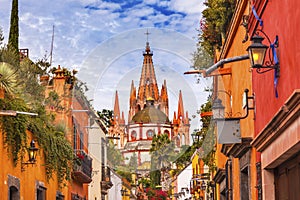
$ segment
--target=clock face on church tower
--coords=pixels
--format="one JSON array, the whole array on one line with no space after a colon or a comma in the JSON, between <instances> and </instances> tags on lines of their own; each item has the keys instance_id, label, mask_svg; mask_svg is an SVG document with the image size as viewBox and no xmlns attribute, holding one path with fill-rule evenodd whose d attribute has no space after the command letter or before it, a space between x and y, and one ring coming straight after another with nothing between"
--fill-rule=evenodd
<instances>
[{"instance_id":1,"label":"clock face on church tower","mask_svg":"<svg viewBox=\"0 0 300 200\"><path fill-rule=\"evenodd\" d=\"M152 139L153 135L154 135L154 131L152 130L148 130L146 134L147 138L148 139Z\"/></svg>"}]
</instances>

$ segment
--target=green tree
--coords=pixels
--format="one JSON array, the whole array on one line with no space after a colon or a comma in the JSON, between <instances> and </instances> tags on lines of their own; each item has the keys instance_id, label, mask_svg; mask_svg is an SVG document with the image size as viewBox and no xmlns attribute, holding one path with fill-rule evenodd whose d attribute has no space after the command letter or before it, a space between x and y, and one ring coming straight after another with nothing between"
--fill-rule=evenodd
<instances>
[{"instance_id":1,"label":"green tree","mask_svg":"<svg viewBox=\"0 0 300 200\"><path fill-rule=\"evenodd\" d=\"M13 70L15 71L19 69L19 67L18 67L20 63L19 60L19 54L15 51L10 48L6 47L8 46L3 46L5 47L0 48L0 62L5 62L11 65Z\"/></svg>"},{"instance_id":2,"label":"green tree","mask_svg":"<svg viewBox=\"0 0 300 200\"><path fill-rule=\"evenodd\" d=\"M193 54L193 68L197 70L201 70L206 69L212 65L213 63L213 59L206 49L200 44L202 43L198 43L197 45L197 49Z\"/></svg>"},{"instance_id":3,"label":"green tree","mask_svg":"<svg viewBox=\"0 0 300 200\"><path fill-rule=\"evenodd\" d=\"M0 28L0 48L2 46L4 38L3 33L3 31L1 27Z\"/></svg>"},{"instance_id":4,"label":"green tree","mask_svg":"<svg viewBox=\"0 0 300 200\"><path fill-rule=\"evenodd\" d=\"M177 158L175 162L179 170L178 171L183 168L188 164L190 163L191 156L192 156L196 149L197 149L201 148L202 152L202 159L204 163L208 166L209 166L210 170L214 170L215 166L214 156L215 150L215 136L213 131L214 127L213 123L211 123L211 116L205 116L201 117L202 126L200 130L196 128L193 132L197 137L198 135L199 140L194 142L192 145L185 150L181 151L184 153L180 153L178 158ZM209 97L207 102L202 105L201 106L201 113L208 112L212 111L211 110L212 105ZM174 172L177 173L177 171Z\"/></svg>"},{"instance_id":5,"label":"green tree","mask_svg":"<svg viewBox=\"0 0 300 200\"><path fill-rule=\"evenodd\" d=\"M20 96L24 99L27 104L33 109L38 109L41 104L41 102L44 102L44 98L45 98L44 94L45 88L39 84L38 80L41 75L42 72L38 65L37 65L31 61L27 58L20 63L20 67L17 71L19 79L19 85L21 88Z\"/></svg>"},{"instance_id":6,"label":"green tree","mask_svg":"<svg viewBox=\"0 0 300 200\"><path fill-rule=\"evenodd\" d=\"M135 172L136 168L137 170L138 164L137 160L138 158L135 152L134 152L132 156L131 156L129 160L128 167L129 168L131 172Z\"/></svg>"},{"instance_id":7,"label":"green tree","mask_svg":"<svg viewBox=\"0 0 300 200\"><path fill-rule=\"evenodd\" d=\"M201 45L208 54L213 58L216 49L220 49L222 44L222 40L225 39L227 30L229 26L235 7L235 0L208 0L204 2L205 8L202 13L203 18L200 21L200 31L198 40Z\"/></svg>"},{"instance_id":8,"label":"green tree","mask_svg":"<svg viewBox=\"0 0 300 200\"><path fill-rule=\"evenodd\" d=\"M106 126L106 127L110 127L112 125L113 119L113 111L111 110L106 109L102 109L102 111L97 111L97 113L100 119L102 119L102 120Z\"/></svg>"},{"instance_id":9,"label":"green tree","mask_svg":"<svg viewBox=\"0 0 300 200\"><path fill-rule=\"evenodd\" d=\"M0 110L9 110L29 112L33 112L39 115L35 117L29 117L26 115L18 115L15 117L5 116L0 117L1 128L3 126L3 136L4 140L3 144L12 158L15 165L17 165L20 160L23 161L27 146L27 137L26 130L31 131L35 139L43 151L45 161L44 165L46 170L46 174L48 181L55 172L61 187L64 183L64 180L70 180L73 161L74 156L72 147L65 137L65 130L62 134L63 129L53 125L53 117L47 114L45 109L44 92L44 87L39 84L38 80L41 71L38 66L26 58L20 65L18 54L10 48L2 47L0 50L0 75L1 73L0 81L6 92L4 99L0 99Z\"/></svg>"},{"instance_id":10,"label":"green tree","mask_svg":"<svg viewBox=\"0 0 300 200\"><path fill-rule=\"evenodd\" d=\"M9 43L8 41L9 48L10 48L17 53L18 53L19 49L19 25L18 8L18 0L13 0L12 3L10 27L9 36Z\"/></svg>"},{"instance_id":11,"label":"green tree","mask_svg":"<svg viewBox=\"0 0 300 200\"><path fill-rule=\"evenodd\" d=\"M112 140L109 140L107 148L107 158L110 166L114 169L115 169L122 165L124 161L124 159L121 153L116 147Z\"/></svg>"},{"instance_id":12,"label":"green tree","mask_svg":"<svg viewBox=\"0 0 300 200\"><path fill-rule=\"evenodd\" d=\"M160 185L160 177L161 179L160 171L165 168L169 167L172 161L173 161L175 157L174 148L175 150L175 145L169 138L168 134L162 134L160 135L154 135L152 139L152 142L150 150L151 158L151 173L150 171L151 186L154 187L158 185Z\"/></svg>"},{"instance_id":13,"label":"green tree","mask_svg":"<svg viewBox=\"0 0 300 200\"><path fill-rule=\"evenodd\" d=\"M45 54L44 57L42 59L38 59L36 63L35 63L38 67L40 71L39 72L40 75L44 75L48 74L48 73L50 70L51 65L50 64L47 60L47 56Z\"/></svg>"}]
</instances>

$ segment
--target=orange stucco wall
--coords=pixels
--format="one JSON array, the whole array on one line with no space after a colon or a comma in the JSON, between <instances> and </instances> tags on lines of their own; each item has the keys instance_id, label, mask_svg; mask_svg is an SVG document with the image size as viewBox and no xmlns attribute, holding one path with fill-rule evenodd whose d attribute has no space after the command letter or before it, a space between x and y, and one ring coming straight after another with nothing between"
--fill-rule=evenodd
<instances>
[{"instance_id":1,"label":"orange stucco wall","mask_svg":"<svg viewBox=\"0 0 300 200\"><path fill-rule=\"evenodd\" d=\"M249 96L252 96L252 73L250 69L250 62L248 59L241 61L228 63L223 65L223 69L231 69L231 75L223 75L217 76L215 83L217 85L216 90L217 97L221 99L225 108L226 117L240 117L245 115L245 110L242 108L243 104L243 95L245 89L249 89ZM241 25L242 21L242 15L249 15L249 1L242 0L237 5L238 12L233 19L233 24L229 32L223 47L217 60L245 55L247 54L246 50L250 43L249 40L242 44L246 34L246 29ZM232 193L233 199L240 199L241 192L240 189L240 171L239 158L232 158ZM241 137L247 137L254 138L254 112L250 110L248 118L240 120L240 125ZM256 153L254 149L251 151L250 162L250 173L251 179L249 188L250 190L251 199L256 199L256 191L255 187L256 183L256 170L255 166L256 160ZM220 152L222 145L218 143L217 148L217 167L225 169L225 163L228 158ZM250 100L250 106L253 104ZM218 185L216 190L219 190ZM216 192L219 194L220 190Z\"/></svg>"},{"instance_id":2,"label":"orange stucco wall","mask_svg":"<svg viewBox=\"0 0 300 200\"><path fill-rule=\"evenodd\" d=\"M45 170L43 157L43 153L42 149L39 149L36 164L32 165L26 165L23 171L21 169L21 161L18 162L17 166L14 166L12 160L7 152L7 150L4 145L0 145L0 167L1 165L0 181L1 199L8 199L8 193L9 189L8 182L8 175L16 177L20 182L20 200L35 199L36 197L36 183L37 181L44 184L44 186L47 190L46 191L46 199L55 199L57 191L60 191L65 197L65 199L68 199L67 191L66 187L60 189L57 182L55 174L52 179L48 182L46 179L46 174ZM31 133L27 132L28 139L27 142L28 145L33 138ZM0 144L3 144L3 134L1 131ZM28 161L28 156L29 155L25 154L24 161ZM35 147L39 147L37 142Z\"/></svg>"}]
</instances>

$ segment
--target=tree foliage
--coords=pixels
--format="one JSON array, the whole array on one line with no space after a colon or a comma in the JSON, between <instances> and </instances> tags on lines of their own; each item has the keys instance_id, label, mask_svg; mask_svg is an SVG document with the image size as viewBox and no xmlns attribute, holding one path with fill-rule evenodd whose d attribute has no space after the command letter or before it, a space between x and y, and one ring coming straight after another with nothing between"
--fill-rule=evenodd
<instances>
[{"instance_id":1,"label":"tree foliage","mask_svg":"<svg viewBox=\"0 0 300 200\"><path fill-rule=\"evenodd\" d=\"M17 79L16 84L6 84L6 87L1 87L6 90L4 99L0 99L0 110L11 110L37 113L39 116L33 117L26 115L17 115L16 117L8 116L1 116L0 119L1 127L3 128L4 144L15 165L23 161L27 146L27 136L26 131L29 130L33 135L34 140L36 140L41 148L45 162L46 174L48 181L56 172L59 184L64 184L64 180L69 180L71 176L71 171L74 158L73 148L71 146L70 142L65 138L65 134L61 131L67 131L53 125L53 116L47 114L45 107L44 88L38 81L39 75L43 72L36 64L27 59L23 60L19 66L18 64L19 60L15 58L15 52L8 48L4 47L0 49L0 61L7 64L3 65L7 68L8 66L12 68L13 73L6 73L2 72L0 80ZM7 89L9 85L12 89Z\"/></svg>"},{"instance_id":2,"label":"tree foliage","mask_svg":"<svg viewBox=\"0 0 300 200\"><path fill-rule=\"evenodd\" d=\"M201 117L202 126L200 130L199 129L195 129L193 133L197 135L199 139L198 141L194 141L194 143L189 147L181 153L179 157L175 162L179 171L185 167L186 165L190 163L192 154L198 149L200 150L201 154L200 156L203 161L205 165L209 166L209 170L214 170L215 166L214 156L215 150L215 136L213 131L214 127L214 126L211 120L211 116L207 115L209 116L205 116ZM207 102L205 104L201 105L201 113L210 112L211 110L212 105L209 97ZM177 171L174 172L177 173Z\"/></svg>"},{"instance_id":3,"label":"tree foliage","mask_svg":"<svg viewBox=\"0 0 300 200\"><path fill-rule=\"evenodd\" d=\"M213 63L213 59L211 55L210 55L206 49L205 50L201 43L198 43L197 45L197 49L194 53L193 51L193 68L197 70L201 70L209 68Z\"/></svg>"},{"instance_id":4,"label":"tree foliage","mask_svg":"<svg viewBox=\"0 0 300 200\"><path fill-rule=\"evenodd\" d=\"M0 48L2 46L4 38L3 31L1 27L0 28Z\"/></svg>"},{"instance_id":5,"label":"tree foliage","mask_svg":"<svg viewBox=\"0 0 300 200\"><path fill-rule=\"evenodd\" d=\"M220 49L222 45L222 40L225 39L227 30L229 26L235 8L236 2L235 0L208 0L204 2L205 8L202 13L202 18L199 25L198 43L198 47L197 51L194 55L194 61L198 64L200 61L200 65L196 65L194 66L201 66L205 67L204 63L208 60L205 59L208 54L211 60L214 56L215 50Z\"/></svg>"},{"instance_id":6,"label":"tree foliage","mask_svg":"<svg viewBox=\"0 0 300 200\"><path fill-rule=\"evenodd\" d=\"M122 165L124 161L124 159L121 153L116 147L112 140L109 140L107 148L107 159L111 168L115 169Z\"/></svg>"},{"instance_id":7,"label":"tree foliage","mask_svg":"<svg viewBox=\"0 0 300 200\"><path fill-rule=\"evenodd\" d=\"M132 156L131 156L129 160L128 167L131 172L135 172L138 166L138 162L137 160L138 158L135 152L134 152Z\"/></svg>"},{"instance_id":8,"label":"tree foliage","mask_svg":"<svg viewBox=\"0 0 300 200\"><path fill-rule=\"evenodd\" d=\"M110 127L112 125L113 119L113 111L111 110L106 109L102 109L102 111L97 111L97 113L99 117L104 123L106 127Z\"/></svg>"},{"instance_id":9,"label":"tree foliage","mask_svg":"<svg viewBox=\"0 0 300 200\"><path fill-rule=\"evenodd\" d=\"M18 0L13 0L12 3L11 15L10 28L9 35L9 39L8 43L9 47L10 48L17 53L19 52L19 27L18 6Z\"/></svg>"},{"instance_id":10,"label":"tree foliage","mask_svg":"<svg viewBox=\"0 0 300 200\"><path fill-rule=\"evenodd\" d=\"M214 156L215 152L215 148L216 140L214 132L214 124L212 121L212 116L209 115L201 117L202 126L201 129L196 131L196 133L199 137L200 138L198 142L194 144L200 149L200 156L204 163L204 164L208 166L211 171L215 171L215 160ZM212 104L209 97L207 102L201 106L201 113L210 112L212 111Z\"/></svg>"},{"instance_id":11,"label":"tree foliage","mask_svg":"<svg viewBox=\"0 0 300 200\"><path fill-rule=\"evenodd\" d=\"M5 91L10 94L14 94L16 93L17 85L17 77L14 71L13 72L13 67L9 64L4 62L0 62L0 89L4 90Z\"/></svg>"},{"instance_id":12,"label":"tree foliage","mask_svg":"<svg viewBox=\"0 0 300 200\"><path fill-rule=\"evenodd\" d=\"M151 173L150 171L151 186L154 187L158 185L160 185L160 178L161 176L160 171L164 168L168 168L175 157L174 149L175 147L174 141L173 143L169 138L168 134L161 134L159 135L154 135L152 139L152 142L150 150L151 158Z\"/></svg>"}]
</instances>

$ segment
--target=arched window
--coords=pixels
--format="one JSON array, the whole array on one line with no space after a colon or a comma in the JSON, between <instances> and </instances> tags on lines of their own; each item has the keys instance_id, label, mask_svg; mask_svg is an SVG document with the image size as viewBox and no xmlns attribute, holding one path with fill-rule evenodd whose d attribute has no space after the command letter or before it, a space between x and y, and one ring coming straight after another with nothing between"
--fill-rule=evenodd
<instances>
[{"instance_id":1,"label":"arched window","mask_svg":"<svg viewBox=\"0 0 300 200\"><path fill-rule=\"evenodd\" d=\"M152 139L154 135L154 131L152 130L148 130L146 134L147 138L148 139Z\"/></svg>"},{"instance_id":2,"label":"arched window","mask_svg":"<svg viewBox=\"0 0 300 200\"><path fill-rule=\"evenodd\" d=\"M7 184L8 188L8 199L11 200L20 200L20 182L19 178L9 175L8 176Z\"/></svg>"},{"instance_id":3,"label":"arched window","mask_svg":"<svg viewBox=\"0 0 300 200\"><path fill-rule=\"evenodd\" d=\"M19 200L19 193L18 189L14 186L10 186L9 189L9 200Z\"/></svg>"},{"instance_id":4,"label":"arched window","mask_svg":"<svg viewBox=\"0 0 300 200\"><path fill-rule=\"evenodd\" d=\"M131 134L131 140L134 141L137 139L137 132L136 131L132 131Z\"/></svg>"}]
</instances>

